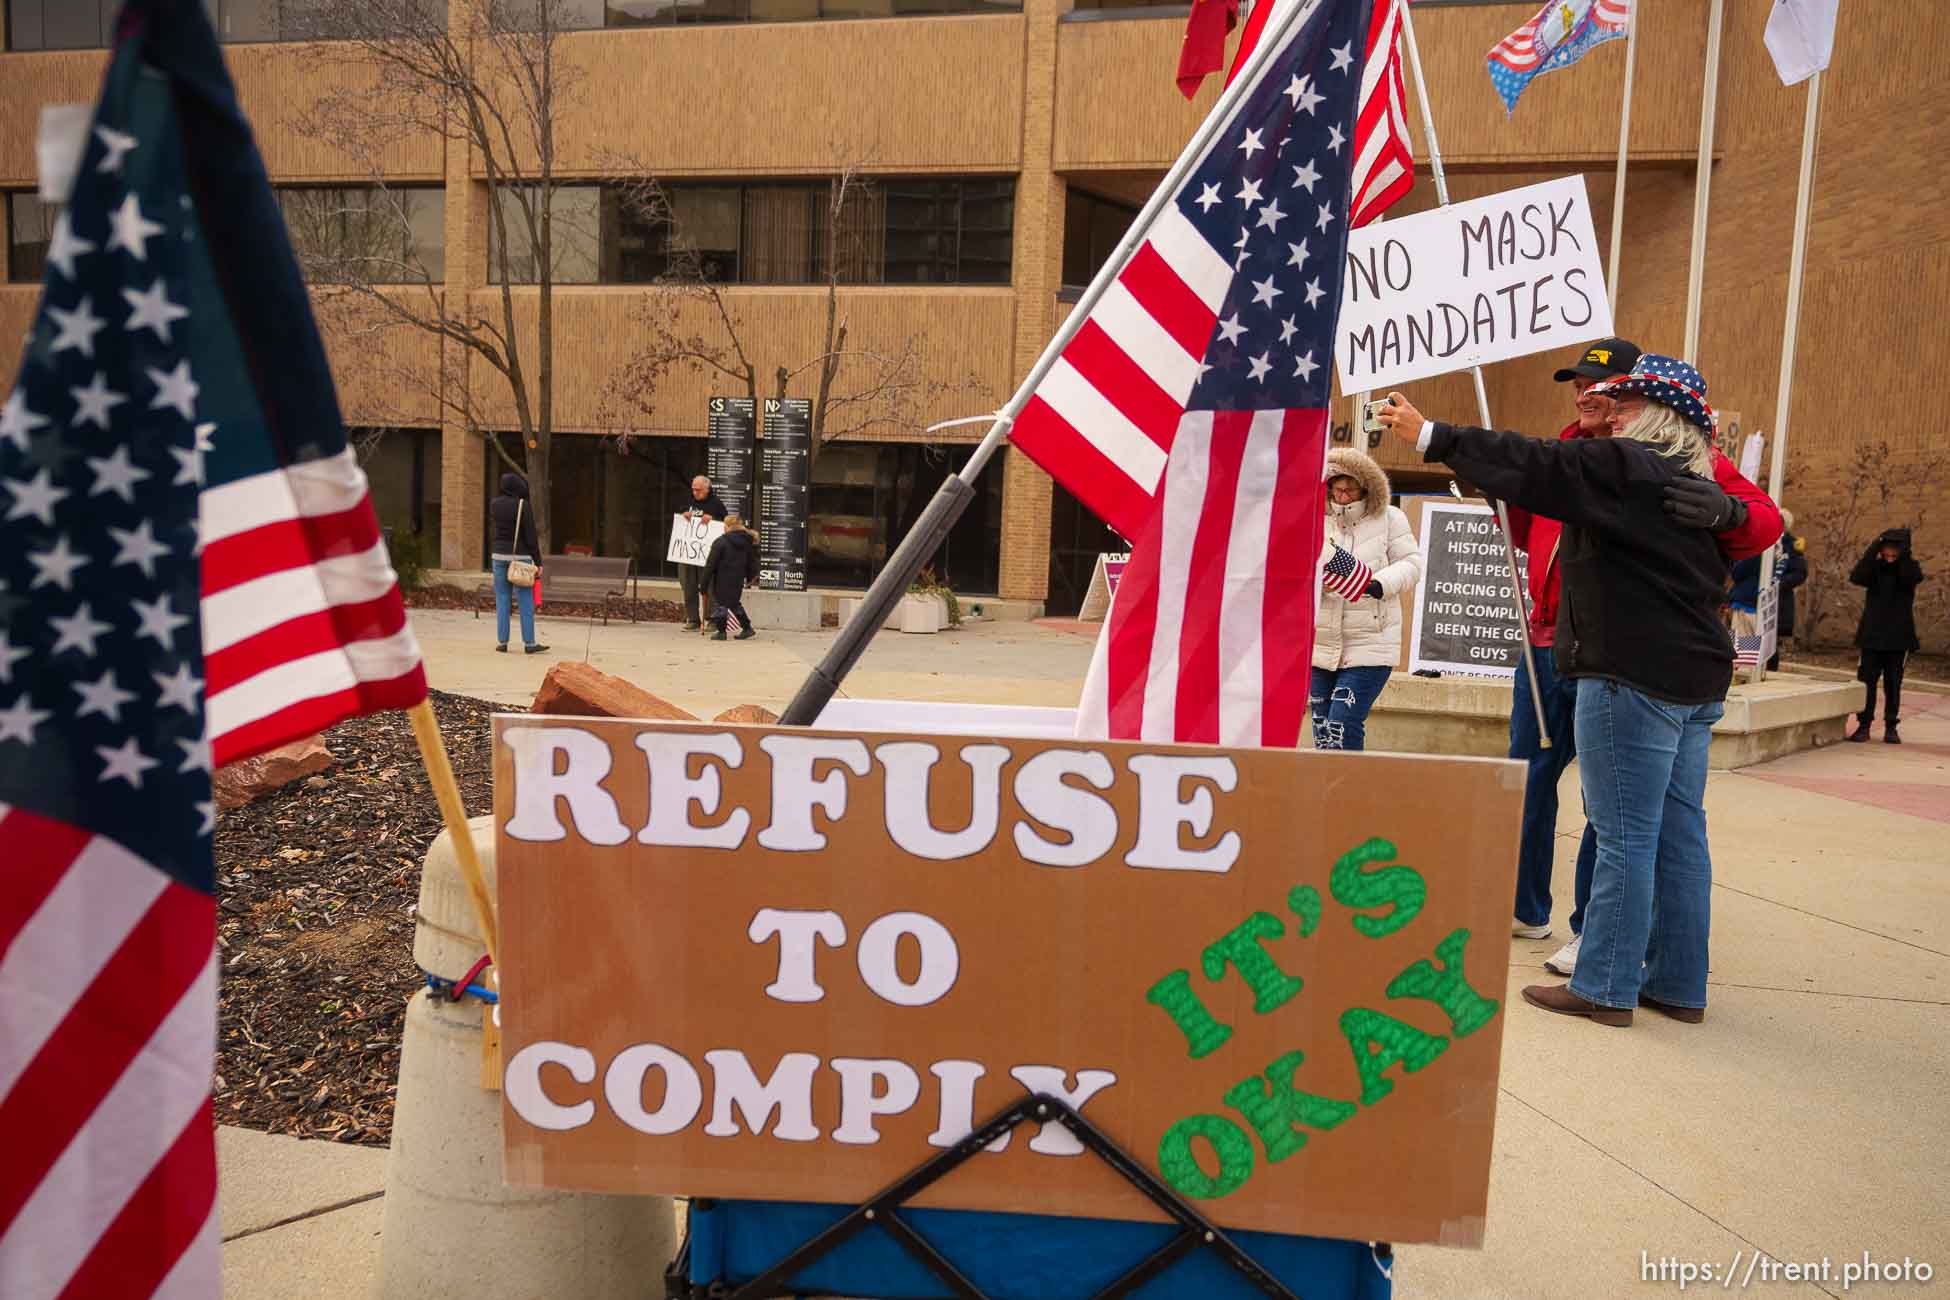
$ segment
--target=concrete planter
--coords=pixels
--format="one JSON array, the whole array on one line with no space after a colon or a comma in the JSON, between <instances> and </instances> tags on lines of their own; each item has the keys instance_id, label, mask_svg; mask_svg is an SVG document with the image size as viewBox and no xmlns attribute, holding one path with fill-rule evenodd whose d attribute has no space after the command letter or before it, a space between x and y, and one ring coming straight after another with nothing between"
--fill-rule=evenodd
<instances>
[{"instance_id":1,"label":"concrete planter","mask_svg":"<svg viewBox=\"0 0 1950 1300\"><path fill-rule=\"evenodd\" d=\"M939 632L946 624L946 603L934 596L909 594L903 598L896 612L897 629L904 633L930 634Z\"/></svg>"}]
</instances>

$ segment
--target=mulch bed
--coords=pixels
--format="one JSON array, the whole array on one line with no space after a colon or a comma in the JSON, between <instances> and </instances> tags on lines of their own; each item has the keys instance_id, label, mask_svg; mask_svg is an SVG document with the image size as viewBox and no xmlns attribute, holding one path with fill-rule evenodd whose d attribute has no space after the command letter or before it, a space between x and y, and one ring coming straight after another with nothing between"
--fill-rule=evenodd
<instances>
[{"instance_id":1,"label":"mulch bed","mask_svg":"<svg viewBox=\"0 0 1950 1300\"><path fill-rule=\"evenodd\" d=\"M466 589L454 584L433 584L406 591L404 595L408 608L492 612L491 593ZM606 609L611 621L676 622L683 621L683 608L678 602L654 599L611 602ZM548 595L545 579L543 605L539 613L550 618L602 618L605 612L603 602L560 599Z\"/></svg>"},{"instance_id":2,"label":"mulch bed","mask_svg":"<svg viewBox=\"0 0 1950 1300\"><path fill-rule=\"evenodd\" d=\"M348 721L322 734L338 765L219 816L215 834L221 980L215 1110L217 1121L276 1133L376 1146L389 1143L406 1002L425 982L412 954L422 859L443 826L405 714L389 713ZM491 811L490 715L510 707L434 691L432 697L469 816Z\"/></svg>"}]
</instances>

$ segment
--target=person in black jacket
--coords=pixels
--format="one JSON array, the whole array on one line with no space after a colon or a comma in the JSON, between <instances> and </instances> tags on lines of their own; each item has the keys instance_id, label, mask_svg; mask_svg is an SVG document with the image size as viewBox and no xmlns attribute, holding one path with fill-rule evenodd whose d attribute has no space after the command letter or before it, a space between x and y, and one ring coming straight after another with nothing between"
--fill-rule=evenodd
<instances>
[{"instance_id":1,"label":"person in black jacket","mask_svg":"<svg viewBox=\"0 0 1950 1300\"><path fill-rule=\"evenodd\" d=\"M1877 681L1882 681L1886 707L1883 739L1889 744L1901 744L1898 728L1901 686L1907 654L1920 648L1914 621L1915 589L1925 579L1919 564L1911 554L1911 529L1889 528L1871 545L1850 573L1849 582L1865 588L1864 604L1854 644L1861 650L1857 678L1865 684L1865 704L1856 730L1847 737L1850 742L1867 743L1875 713Z\"/></svg>"},{"instance_id":2,"label":"person in black jacket","mask_svg":"<svg viewBox=\"0 0 1950 1300\"><path fill-rule=\"evenodd\" d=\"M759 559L754 537L736 513L725 517L725 533L713 543L703 570L704 581L714 605L711 615L716 627L712 640L726 640L728 623L735 620L739 630L735 639L749 639L756 634L742 603L742 589L756 583L759 573Z\"/></svg>"},{"instance_id":3,"label":"person in black jacket","mask_svg":"<svg viewBox=\"0 0 1950 1300\"><path fill-rule=\"evenodd\" d=\"M507 652L509 642L511 602L518 603L525 653L544 653L549 647L536 641L534 624L535 606L533 586L515 586L508 581L509 564L517 559L539 564L540 550L534 509L525 477L512 471L504 473L500 481L501 492L489 504L492 532L491 558L496 606L496 651Z\"/></svg>"},{"instance_id":4,"label":"person in black jacket","mask_svg":"<svg viewBox=\"0 0 1950 1300\"><path fill-rule=\"evenodd\" d=\"M700 589L702 570L698 565L678 565L680 584L685 610L685 630L700 630L702 626L700 610ZM691 482L691 502L684 513L716 520L725 520L727 513L725 505L712 488L710 480L706 476L698 475Z\"/></svg>"},{"instance_id":5,"label":"person in black jacket","mask_svg":"<svg viewBox=\"0 0 1950 1300\"><path fill-rule=\"evenodd\" d=\"M1623 1027L1641 1004L1690 1023L1704 1019L1712 872L1703 806L1710 733L1732 678L1733 645L1718 612L1729 569L1713 533L1742 509L1715 486L1705 381L1689 364L1646 353L1628 375L1598 385L1616 402L1609 418L1613 437L1542 441L1516 434L1427 422L1397 393L1379 420L1425 453L1508 503L1563 521L1560 602L1553 649L1558 674L1577 679L1575 731L1587 815L1598 830L1598 858L1576 966L1570 986L1527 986L1524 999L1549 1011ZM1710 507L1696 516L1690 505L1703 497Z\"/></svg>"},{"instance_id":6,"label":"person in black jacket","mask_svg":"<svg viewBox=\"0 0 1950 1300\"><path fill-rule=\"evenodd\" d=\"M1773 572L1777 590L1776 648L1765 665L1771 671L1778 669L1781 643L1792 635L1795 619L1795 589L1806 582L1808 574L1804 540L1791 533L1792 513L1782 509L1783 532L1774 554ZM1728 595L1728 604L1737 612L1757 619L1762 553L1735 561L1731 571L1733 585ZM1745 634L1737 622L1736 633Z\"/></svg>"}]
</instances>

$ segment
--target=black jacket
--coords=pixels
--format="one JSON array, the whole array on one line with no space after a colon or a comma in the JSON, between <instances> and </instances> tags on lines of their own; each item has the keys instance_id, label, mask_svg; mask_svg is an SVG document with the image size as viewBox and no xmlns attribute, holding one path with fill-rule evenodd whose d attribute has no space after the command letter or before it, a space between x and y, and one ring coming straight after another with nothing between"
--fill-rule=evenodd
<instances>
[{"instance_id":1,"label":"black jacket","mask_svg":"<svg viewBox=\"0 0 1950 1300\"><path fill-rule=\"evenodd\" d=\"M1867 590L1855 640L1856 647L1881 652L1914 651L1920 648L1915 626L1913 608L1916 588L1925 577L1910 551L1911 535L1909 528L1889 529L1871 545L1849 575L1850 582ZM1893 542L1901 548L1897 561L1884 563L1877 554L1882 546Z\"/></svg>"},{"instance_id":2,"label":"black jacket","mask_svg":"<svg viewBox=\"0 0 1950 1300\"><path fill-rule=\"evenodd\" d=\"M535 562L541 560L534 505L529 498L529 487L524 477L508 471L501 478L501 493L491 501L492 541L491 552L495 554L520 554ZM520 518L520 538L516 538L515 531L518 511Z\"/></svg>"},{"instance_id":3,"label":"black jacket","mask_svg":"<svg viewBox=\"0 0 1950 1300\"><path fill-rule=\"evenodd\" d=\"M1641 443L1623 437L1542 441L1515 434L1435 423L1426 459L1443 462L1494 497L1565 523L1557 557L1563 576L1553 656L1560 675L1615 679L1658 699L1680 704L1704 704L1724 698L1732 677L1732 641L1718 614L1729 568L1712 532L1674 526L1663 511L1663 487L1686 471Z\"/></svg>"},{"instance_id":4,"label":"black jacket","mask_svg":"<svg viewBox=\"0 0 1950 1300\"><path fill-rule=\"evenodd\" d=\"M1793 632L1795 604L1794 590L1808 579L1808 567L1801 540L1785 530L1779 540L1775 563L1775 574L1779 589L1777 627L1779 636ZM1734 605L1750 611L1757 606L1762 553L1733 562L1732 569L1733 586L1727 599Z\"/></svg>"},{"instance_id":5,"label":"black jacket","mask_svg":"<svg viewBox=\"0 0 1950 1300\"><path fill-rule=\"evenodd\" d=\"M723 520L728 513L725 506L713 489L701 500L689 497L682 508L684 512L697 511L714 520Z\"/></svg>"},{"instance_id":6,"label":"black jacket","mask_svg":"<svg viewBox=\"0 0 1950 1300\"><path fill-rule=\"evenodd\" d=\"M714 603L727 606L739 604L746 584L757 581L759 573L759 559L754 537L750 532L741 529L727 531L712 544L704 569L704 584L710 592Z\"/></svg>"}]
</instances>

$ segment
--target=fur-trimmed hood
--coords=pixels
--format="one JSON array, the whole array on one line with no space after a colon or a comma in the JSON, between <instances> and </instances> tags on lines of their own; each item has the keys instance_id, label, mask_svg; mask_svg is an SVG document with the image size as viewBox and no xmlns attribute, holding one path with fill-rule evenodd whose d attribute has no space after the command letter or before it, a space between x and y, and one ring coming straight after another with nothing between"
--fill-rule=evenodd
<instances>
[{"instance_id":1,"label":"fur-trimmed hood","mask_svg":"<svg viewBox=\"0 0 1950 1300\"><path fill-rule=\"evenodd\" d=\"M1361 451L1351 448L1336 448L1328 451L1326 476L1328 481L1335 477L1350 476L1360 483L1366 494L1359 517L1375 517L1385 512L1392 500L1389 478L1375 460Z\"/></svg>"}]
</instances>

